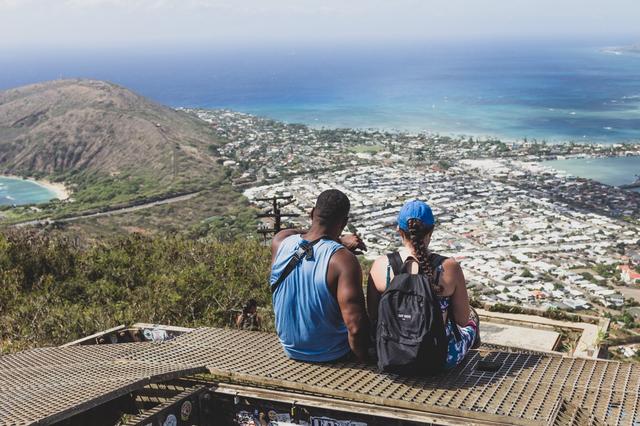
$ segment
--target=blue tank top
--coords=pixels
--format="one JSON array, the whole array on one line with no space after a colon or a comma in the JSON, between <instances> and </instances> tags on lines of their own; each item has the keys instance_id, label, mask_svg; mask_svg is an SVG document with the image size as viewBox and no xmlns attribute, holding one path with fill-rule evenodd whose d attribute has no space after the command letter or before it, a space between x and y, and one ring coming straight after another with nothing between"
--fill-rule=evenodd
<instances>
[{"instance_id":1,"label":"blue tank top","mask_svg":"<svg viewBox=\"0 0 640 426\"><path fill-rule=\"evenodd\" d=\"M348 332L343 320L337 301L329 290L326 278L330 259L333 254L344 246L334 241L321 239L313 248L313 259L303 259L278 288L272 297L275 316L275 325L281 343L287 356L293 359L314 362L323 362L335 360L347 354L350 350L348 339ZM303 240L300 235L292 235L282 241L273 264L269 284L274 284Z\"/></svg>"}]
</instances>

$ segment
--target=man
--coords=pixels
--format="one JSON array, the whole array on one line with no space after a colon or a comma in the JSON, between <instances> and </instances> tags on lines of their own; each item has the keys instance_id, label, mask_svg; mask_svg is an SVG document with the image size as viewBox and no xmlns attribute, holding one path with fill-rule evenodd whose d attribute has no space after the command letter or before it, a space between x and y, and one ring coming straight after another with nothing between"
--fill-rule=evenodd
<instances>
[{"instance_id":1,"label":"man","mask_svg":"<svg viewBox=\"0 0 640 426\"><path fill-rule=\"evenodd\" d=\"M362 286L362 271L358 261L352 250L365 247L357 236L348 236L340 240L340 236L347 223L350 205L347 195L334 189L321 192L311 213L312 227L305 233L293 230L282 231L275 236L272 245L272 269L270 281L272 287L276 329L285 353L292 359L313 362L326 362L349 358L352 353L363 362L366 358L369 335L369 325ZM300 254L306 248L305 253L286 277L278 283L279 279L296 253Z\"/></svg>"}]
</instances>

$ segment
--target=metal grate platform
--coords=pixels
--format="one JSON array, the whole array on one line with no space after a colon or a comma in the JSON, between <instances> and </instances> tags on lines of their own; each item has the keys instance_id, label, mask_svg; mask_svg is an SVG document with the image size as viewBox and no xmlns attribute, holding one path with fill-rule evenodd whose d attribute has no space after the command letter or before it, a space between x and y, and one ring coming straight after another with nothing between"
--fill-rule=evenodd
<instances>
[{"instance_id":1,"label":"metal grate platform","mask_svg":"<svg viewBox=\"0 0 640 426\"><path fill-rule=\"evenodd\" d=\"M202 368L182 367L169 364L153 364L136 361L125 361L121 359L151 346L144 343L130 344L81 346L37 349L0 357L0 425L50 424L116 398L149 383L171 379L203 371Z\"/></svg>"},{"instance_id":2,"label":"metal grate platform","mask_svg":"<svg viewBox=\"0 0 640 426\"><path fill-rule=\"evenodd\" d=\"M171 341L159 344L142 343L41 349L0 357L0 425L41 423L48 424L114 398L144 384L209 370L220 382L243 384L258 388L310 395L425 413L425 418L444 423L511 424L541 425L594 424L629 425L639 422L638 405L640 398L640 365L587 359L564 358L550 354L505 352L494 350L473 351L459 368L434 378L411 378L378 374L372 366L362 366L354 363L314 364L295 362L285 357L275 335L257 332L204 328L183 335ZM496 372L480 371L477 367L481 358L500 362L503 366Z\"/></svg>"},{"instance_id":3,"label":"metal grate platform","mask_svg":"<svg viewBox=\"0 0 640 426\"><path fill-rule=\"evenodd\" d=\"M563 403L576 407L582 417L591 416L613 425L632 424L639 421L638 404L640 397L640 367L634 364L597 360L566 358L546 354L491 351L482 350L472 352L461 366L444 375L426 379L401 377L378 374L373 367L365 367L352 363L320 365L291 361L284 356L276 337L270 334L231 330L211 329L199 329L164 345L149 348L129 358L156 363L177 362L187 365L193 363L206 366L214 374L223 380L309 393L399 408L404 408L437 414L502 423L521 424L548 424L556 421ZM502 363L502 367L496 372L479 371L476 367L481 358Z\"/></svg>"}]
</instances>

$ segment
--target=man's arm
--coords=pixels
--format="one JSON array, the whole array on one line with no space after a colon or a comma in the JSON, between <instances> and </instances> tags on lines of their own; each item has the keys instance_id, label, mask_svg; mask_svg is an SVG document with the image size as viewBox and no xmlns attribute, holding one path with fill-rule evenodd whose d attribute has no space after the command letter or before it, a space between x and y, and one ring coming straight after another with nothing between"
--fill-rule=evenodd
<instances>
[{"instance_id":1,"label":"man's arm","mask_svg":"<svg viewBox=\"0 0 640 426\"><path fill-rule=\"evenodd\" d=\"M357 250L367 251L367 247L360 237L356 234L346 234L339 237L339 242L350 251L355 253Z\"/></svg>"},{"instance_id":2,"label":"man's arm","mask_svg":"<svg viewBox=\"0 0 640 426\"><path fill-rule=\"evenodd\" d=\"M364 295L362 285L362 271L359 263L355 255L347 250L339 250L332 256L331 265L337 273L337 289L336 296L341 312L344 321L349 333L349 343L352 351L362 362L366 362L369 337L369 320L366 312Z\"/></svg>"}]
</instances>

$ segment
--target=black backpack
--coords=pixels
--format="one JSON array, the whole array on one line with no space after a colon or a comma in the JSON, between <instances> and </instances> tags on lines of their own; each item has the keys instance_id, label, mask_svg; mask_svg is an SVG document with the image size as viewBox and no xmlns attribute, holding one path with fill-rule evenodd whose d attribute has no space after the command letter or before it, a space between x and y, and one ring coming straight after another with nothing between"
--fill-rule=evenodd
<instances>
[{"instance_id":1,"label":"black backpack","mask_svg":"<svg viewBox=\"0 0 640 426\"><path fill-rule=\"evenodd\" d=\"M399 253L387 254L394 276L379 300L376 334L376 345L378 360L378 367L380 371L405 375L432 375L443 371L448 353L448 340L439 301L430 286L430 278L420 268L418 274L410 274L411 262L418 262L410 256L403 264ZM437 283L442 269L440 265L446 258L432 253L430 261L436 271L434 279Z\"/></svg>"}]
</instances>

